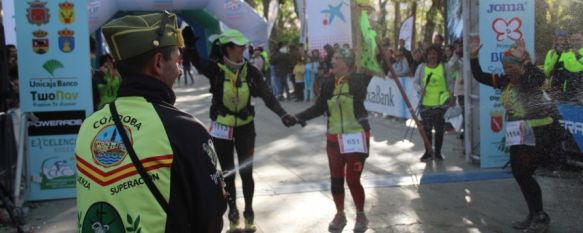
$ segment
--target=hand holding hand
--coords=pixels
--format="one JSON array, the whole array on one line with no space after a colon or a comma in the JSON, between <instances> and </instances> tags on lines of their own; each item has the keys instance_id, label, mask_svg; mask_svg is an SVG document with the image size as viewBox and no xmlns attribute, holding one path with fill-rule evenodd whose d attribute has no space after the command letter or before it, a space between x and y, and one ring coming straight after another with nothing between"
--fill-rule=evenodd
<instances>
[{"instance_id":1,"label":"hand holding hand","mask_svg":"<svg viewBox=\"0 0 583 233\"><path fill-rule=\"evenodd\" d=\"M282 117L281 118L282 122L286 127L290 127L293 126L298 123L298 121L296 117L292 115L288 114L286 114Z\"/></svg>"}]
</instances>

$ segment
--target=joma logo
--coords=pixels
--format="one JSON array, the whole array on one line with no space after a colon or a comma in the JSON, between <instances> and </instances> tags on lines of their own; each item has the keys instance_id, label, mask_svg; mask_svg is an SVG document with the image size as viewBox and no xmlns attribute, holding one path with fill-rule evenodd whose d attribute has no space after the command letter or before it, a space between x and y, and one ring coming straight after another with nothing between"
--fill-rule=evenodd
<instances>
[{"instance_id":1,"label":"joma logo","mask_svg":"<svg viewBox=\"0 0 583 233\"><path fill-rule=\"evenodd\" d=\"M487 13L500 12L508 12L525 11L525 5L527 4L525 1L524 3L510 4L490 4Z\"/></svg>"}]
</instances>

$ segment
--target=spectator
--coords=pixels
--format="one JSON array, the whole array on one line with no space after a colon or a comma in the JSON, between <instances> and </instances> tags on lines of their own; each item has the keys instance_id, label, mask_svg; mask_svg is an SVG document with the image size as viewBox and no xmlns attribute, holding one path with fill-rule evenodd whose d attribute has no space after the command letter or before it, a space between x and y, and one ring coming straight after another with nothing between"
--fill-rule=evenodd
<instances>
[{"instance_id":1,"label":"spectator","mask_svg":"<svg viewBox=\"0 0 583 233\"><path fill-rule=\"evenodd\" d=\"M449 74L449 70L443 64L440 59L442 56L441 49L434 45L427 49L427 62L420 65L417 70L413 82L420 95L420 113L422 120L423 128L429 140L429 143L435 146L433 155L437 161L445 159L441 153L445 130L445 124L444 115L448 106L455 104L452 93L454 83ZM431 148L427 148L420 160L424 162L432 158ZM435 142L432 144L432 132L435 128Z\"/></svg>"},{"instance_id":2,"label":"spectator","mask_svg":"<svg viewBox=\"0 0 583 233\"><path fill-rule=\"evenodd\" d=\"M75 155L78 167L77 178L84 182L76 182L78 231L83 232L107 231L112 232L140 231L145 232L191 232L220 233L223 226L222 216L227 208L221 174L216 165L217 158L211 138L205 126L193 116L174 107L175 95L171 87L180 73L180 48L183 44L175 20L177 15L164 12L138 15L129 15L112 20L102 26L102 31L123 78L118 97L115 101L83 120L76 142ZM156 30L152 30L152 25L156 25Z\"/></svg>"},{"instance_id":3,"label":"spectator","mask_svg":"<svg viewBox=\"0 0 583 233\"><path fill-rule=\"evenodd\" d=\"M577 97L583 89L582 87L583 83L581 75L583 71L583 64L580 62L575 53L570 47L566 31L557 31L555 34L554 48L548 51L545 59L544 68L544 73L549 78L550 88L549 93L552 99L563 102L578 102Z\"/></svg>"},{"instance_id":4,"label":"spectator","mask_svg":"<svg viewBox=\"0 0 583 233\"><path fill-rule=\"evenodd\" d=\"M294 66L293 73L295 77L295 88L294 86L295 100L296 102L300 102L304 100L304 92L305 84L304 80L305 70L305 62L303 59L299 59L301 60Z\"/></svg>"},{"instance_id":5,"label":"spectator","mask_svg":"<svg viewBox=\"0 0 583 233\"><path fill-rule=\"evenodd\" d=\"M392 64L397 76L400 77L410 77L412 76L408 62L404 55L402 50L400 49L395 51L394 56L393 56L395 61Z\"/></svg>"}]
</instances>

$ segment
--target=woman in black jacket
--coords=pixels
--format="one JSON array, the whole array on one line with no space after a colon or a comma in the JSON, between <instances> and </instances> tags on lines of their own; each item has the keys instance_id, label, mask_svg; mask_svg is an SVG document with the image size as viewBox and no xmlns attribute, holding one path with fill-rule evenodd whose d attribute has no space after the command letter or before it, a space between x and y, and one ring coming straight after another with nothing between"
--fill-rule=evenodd
<instances>
[{"instance_id":1,"label":"woman in black jacket","mask_svg":"<svg viewBox=\"0 0 583 233\"><path fill-rule=\"evenodd\" d=\"M186 47L186 51L199 72L209 78L211 87L209 91L213 94L210 110L211 126L209 130L212 136L221 167L225 171L232 171L234 167L234 148L237 152L245 202L245 209L243 213L245 220L245 232L252 232L256 230L252 205L254 190L254 181L252 176L254 145L255 145L254 108L251 102L251 97L262 97L267 107L280 117L284 125L288 127L296 123L295 118L288 114L280 105L265 82L261 73L242 56L248 41L239 31L232 29L227 30L217 36L209 38L213 44L209 60L204 59L199 56L194 45L196 41L189 27L183 31ZM228 217L230 221L229 233L238 231L239 213L236 204L235 171L225 174L226 191L230 194Z\"/></svg>"},{"instance_id":2,"label":"woman in black jacket","mask_svg":"<svg viewBox=\"0 0 583 233\"><path fill-rule=\"evenodd\" d=\"M558 113L552 102L543 96L542 86L545 79L544 73L531 62L523 40L516 41L515 47L505 52L502 58L504 75L497 75L483 72L477 58L480 47L479 40L474 39L471 44L471 67L474 78L481 83L502 90L501 101L506 111L506 145L510 147L510 162L513 175L519 186L529 209L529 213L524 220L512 222L512 227L516 229L524 229L524 232L532 233L539 232L546 232L550 222L550 217L543 211L542 194L541 189L538 183L533 177L534 172L544 159L557 150L556 146L564 134L558 122Z\"/></svg>"}]
</instances>

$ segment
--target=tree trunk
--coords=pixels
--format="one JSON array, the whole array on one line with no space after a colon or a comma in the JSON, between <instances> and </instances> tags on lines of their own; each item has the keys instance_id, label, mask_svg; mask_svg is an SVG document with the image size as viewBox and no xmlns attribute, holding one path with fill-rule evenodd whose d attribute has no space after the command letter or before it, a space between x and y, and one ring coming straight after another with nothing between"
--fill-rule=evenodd
<instances>
[{"instance_id":1,"label":"tree trunk","mask_svg":"<svg viewBox=\"0 0 583 233\"><path fill-rule=\"evenodd\" d=\"M401 18L400 7L400 2L399 0L395 0L394 3L395 14L394 27L394 34L393 47L397 48L398 47L398 43L400 31L400 27L402 22Z\"/></svg>"},{"instance_id":2,"label":"tree trunk","mask_svg":"<svg viewBox=\"0 0 583 233\"><path fill-rule=\"evenodd\" d=\"M386 14L387 15L386 5L388 1L389 0L379 0L380 16L378 23L381 34L381 38L386 38L387 30Z\"/></svg>"},{"instance_id":3,"label":"tree trunk","mask_svg":"<svg viewBox=\"0 0 583 233\"><path fill-rule=\"evenodd\" d=\"M416 47L416 21L417 5L417 1L413 1L412 3L410 16L411 14L413 17L412 35L411 40L411 50L415 49Z\"/></svg>"},{"instance_id":4,"label":"tree trunk","mask_svg":"<svg viewBox=\"0 0 583 233\"><path fill-rule=\"evenodd\" d=\"M268 20L269 14L269 9L271 0L262 0L263 10L263 14L266 20L267 18Z\"/></svg>"},{"instance_id":5,"label":"tree trunk","mask_svg":"<svg viewBox=\"0 0 583 233\"><path fill-rule=\"evenodd\" d=\"M435 30L436 22L435 23L437 13L439 12L442 5L442 0L433 0L432 6L431 7L427 13L425 29L423 41L426 45L430 45L432 41L433 34Z\"/></svg>"}]
</instances>

